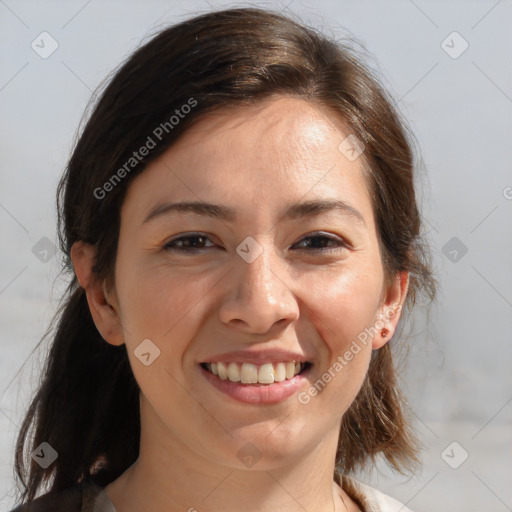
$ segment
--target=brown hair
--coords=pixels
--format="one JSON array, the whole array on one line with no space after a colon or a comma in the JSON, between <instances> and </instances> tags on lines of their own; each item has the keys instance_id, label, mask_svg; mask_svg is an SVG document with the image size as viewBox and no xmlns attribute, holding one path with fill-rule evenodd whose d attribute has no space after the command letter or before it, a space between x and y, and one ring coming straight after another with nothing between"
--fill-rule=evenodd
<instances>
[{"instance_id":1,"label":"brown hair","mask_svg":"<svg viewBox=\"0 0 512 512\"><path fill-rule=\"evenodd\" d=\"M175 142L195 122L214 110L257 102L276 94L291 94L330 108L347 122L356 136L364 143L383 262L388 279L400 271L411 272L406 306L412 306L421 292L433 299L435 286L420 233L420 221L413 181L413 155L404 126L382 86L350 46L330 39L280 13L252 8L222 10L201 15L163 30L142 46L119 68L102 93L80 134L57 191L59 245L65 256L63 270L72 277L54 319L58 321L41 382L24 419L16 446L16 473L24 487L23 500L31 501L42 484L52 482L48 492L54 493L92 476L103 487L119 477L138 457L140 433L139 388L130 368L125 345L113 346L102 339L92 319L83 289L79 286L70 259L70 249L78 239L97 246L96 275L112 284L120 224L120 208L131 180ZM370 368L359 395L343 417L336 460L337 468L345 473L362 466L380 453L399 471L415 460L415 442L404 414L404 405L396 381L391 343L373 353ZM57 451L59 457L46 469L29 458L27 468L23 457L26 443L29 453L45 441ZM133 162L133 152L147 144L149 135L157 144L145 155ZM179 110L184 113L177 122L170 117ZM27 436L31 427L35 430L33 437Z\"/></svg>"}]
</instances>

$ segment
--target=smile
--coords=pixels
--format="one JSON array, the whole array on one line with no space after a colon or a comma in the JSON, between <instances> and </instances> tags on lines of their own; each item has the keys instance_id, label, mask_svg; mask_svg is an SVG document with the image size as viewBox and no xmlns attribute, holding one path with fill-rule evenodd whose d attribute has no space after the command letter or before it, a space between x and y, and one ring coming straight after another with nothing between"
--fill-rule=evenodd
<instances>
[{"instance_id":1,"label":"smile","mask_svg":"<svg viewBox=\"0 0 512 512\"><path fill-rule=\"evenodd\" d=\"M292 379L296 375L302 372L310 363L302 363L295 360L290 362L264 363L259 365L251 363L240 363L236 362L226 363L221 362L203 363L202 367L214 375L216 375L222 380L228 379L232 382L240 382L243 384L270 384Z\"/></svg>"},{"instance_id":2,"label":"smile","mask_svg":"<svg viewBox=\"0 0 512 512\"><path fill-rule=\"evenodd\" d=\"M307 377L312 364L308 362L290 361L286 362L279 362L258 364L235 362L226 363L220 362L200 363L201 372L208 382L219 391L238 401L256 404L268 404L280 402L297 393L308 381Z\"/></svg>"}]
</instances>

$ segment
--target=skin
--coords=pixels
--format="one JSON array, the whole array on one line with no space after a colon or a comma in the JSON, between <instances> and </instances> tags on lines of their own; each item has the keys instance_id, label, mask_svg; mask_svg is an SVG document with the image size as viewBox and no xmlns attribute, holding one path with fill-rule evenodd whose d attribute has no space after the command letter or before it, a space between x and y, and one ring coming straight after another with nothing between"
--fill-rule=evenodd
<instances>
[{"instance_id":1,"label":"skin","mask_svg":"<svg viewBox=\"0 0 512 512\"><path fill-rule=\"evenodd\" d=\"M266 511L307 512L359 510L358 506L332 480L341 418L356 396L367 372L372 351L380 348L392 337L400 316L396 314L383 325L390 332L385 339L377 333L308 404L301 404L295 395L277 404L243 404L219 392L201 376L198 363L216 354L250 348L281 348L300 352L313 362L310 384L318 380L366 327L374 326L379 316L406 299L408 275L399 273L388 287L385 283L375 222L361 157L351 162L337 148L350 132L331 111L297 98L278 96L252 107L232 108L205 117L131 182L121 210L121 226L115 272L115 286L110 290L91 273L95 253L94 247L78 241L70 253L80 285L85 289L93 320L106 342L116 345L126 343L132 369L140 387L141 425L140 455L137 461L105 489L118 511ZM165 201L208 201L232 207L238 214L234 223L188 213L170 213L142 223L153 207ZM340 211L325 212L312 217L278 222L279 215L289 203L322 198L344 200L361 213L364 223ZM202 252L179 253L163 247L178 235L187 236L199 231L207 239L193 240ZM248 235L254 238L264 251L251 264L242 259L235 250ZM146 367L133 352L148 337L160 349L160 356ZM308 249L308 237L319 234L345 240L346 246L336 247L336 242L326 242L331 251ZM250 441L262 456L250 469L237 457L237 452Z\"/></svg>"}]
</instances>

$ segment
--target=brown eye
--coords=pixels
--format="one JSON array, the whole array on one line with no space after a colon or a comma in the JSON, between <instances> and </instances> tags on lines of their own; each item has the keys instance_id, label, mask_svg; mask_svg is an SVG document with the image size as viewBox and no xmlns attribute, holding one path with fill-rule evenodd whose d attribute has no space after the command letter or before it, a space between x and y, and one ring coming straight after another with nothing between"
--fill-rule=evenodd
<instances>
[{"instance_id":1,"label":"brown eye","mask_svg":"<svg viewBox=\"0 0 512 512\"><path fill-rule=\"evenodd\" d=\"M309 251L320 252L330 252L350 247L345 241L336 237L317 234L305 237L294 246L305 243L307 244L298 250L309 252ZM176 238L165 244L164 249L171 251L188 253L201 252L204 250L215 247L215 243L209 246L204 245L207 241L211 241L208 236L198 233Z\"/></svg>"},{"instance_id":2,"label":"brown eye","mask_svg":"<svg viewBox=\"0 0 512 512\"><path fill-rule=\"evenodd\" d=\"M329 236L323 235L311 235L303 238L297 245L302 243L305 241L309 241L307 245L306 250L310 250L324 252L329 252L340 249L347 248L349 245L342 240L336 237ZM332 243L331 247L327 247L327 243Z\"/></svg>"},{"instance_id":3,"label":"brown eye","mask_svg":"<svg viewBox=\"0 0 512 512\"><path fill-rule=\"evenodd\" d=\"M202 234L193 234L186 236L182 236L171 241L165 244L164 249L167 250L181 252L202 252L201 249L209 249L203 244L209 239L206 235Z\"/></svg>"}]
</instances>

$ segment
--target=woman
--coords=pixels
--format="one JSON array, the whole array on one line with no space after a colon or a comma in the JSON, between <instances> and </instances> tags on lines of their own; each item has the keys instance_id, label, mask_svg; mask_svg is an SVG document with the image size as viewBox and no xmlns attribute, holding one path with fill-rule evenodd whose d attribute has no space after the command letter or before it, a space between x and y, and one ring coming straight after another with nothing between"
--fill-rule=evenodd
<instances>
[{"instance_id":1,"label":"woman","mask_svg":"<svg viewBox=\"0 0 512 512\"><path fill-rule=\"evenodd\" d=\"M106 87L79 138L58 189L59 237L72 279L57 316L59 321L41 385L24 420L17 444L16 472L25 489L17 511L270 511L390 511L403 505L347 475L381 455L399 472L415 467L417 450L396 382L391 346L404 308L409 309L420 293L434 298L434 283L420 236L420 217L415 199L412 152L404 127L385 92L350 48L336 43L282 15L248 7L204 14L162 31L129 58ZM47 494L34 499L39 487L51 481ZM26 443L32 460L26 468L23 457ZM26 439L33 423L34 441Z\"/></svg>"}]
</instances>

